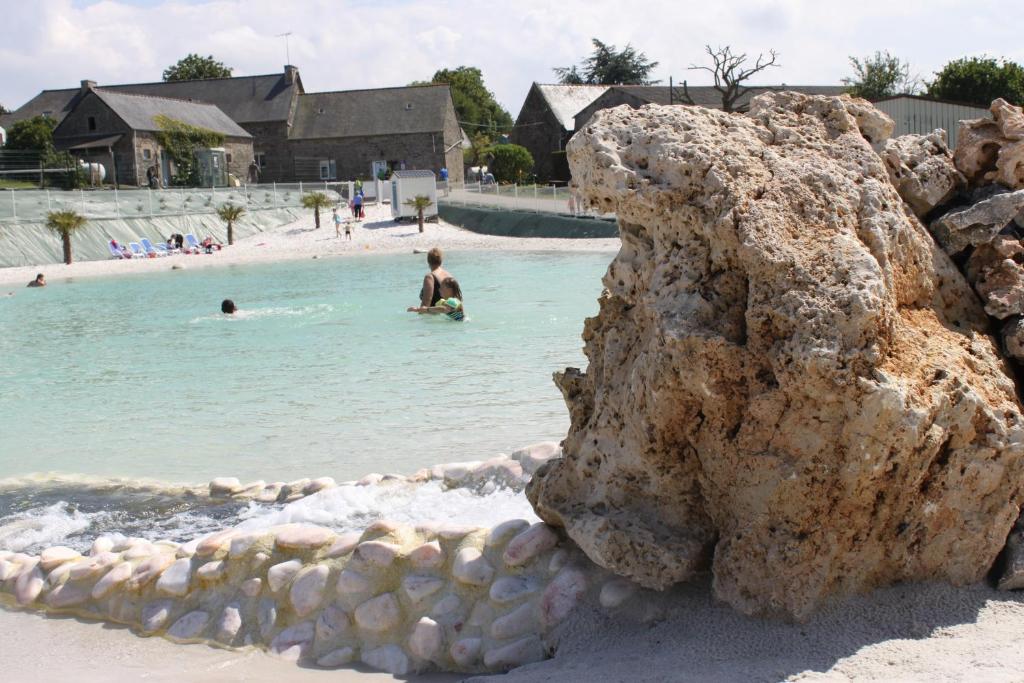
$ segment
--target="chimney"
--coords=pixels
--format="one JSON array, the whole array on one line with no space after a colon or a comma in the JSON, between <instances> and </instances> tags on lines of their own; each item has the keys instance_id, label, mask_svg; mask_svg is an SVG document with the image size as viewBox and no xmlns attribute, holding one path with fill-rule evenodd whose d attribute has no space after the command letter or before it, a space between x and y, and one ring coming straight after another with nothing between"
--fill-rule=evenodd
<instances>
[{"instance_id":1,"label":"chimney","mask_svg":"<svg viewBox=\"0 0 1024 683\"><path fill-rule=\"evenodd\" d=\"M284 70L284 77L285 83L289 85L293 85L296 83L298 76L298 68L294 66L290 65L285 65Z\"/></svg>"},{"instance_id":2,"label":"chimney","mask_svg":"<svg viewBox=\"0 0 1024 683\"><path fill-rule=\"evenodd\" d=\"M97 85L96 81L88 80L82 80L80 83L80 93L83 95L94 89Z\"/></svg>"}]
</instances>

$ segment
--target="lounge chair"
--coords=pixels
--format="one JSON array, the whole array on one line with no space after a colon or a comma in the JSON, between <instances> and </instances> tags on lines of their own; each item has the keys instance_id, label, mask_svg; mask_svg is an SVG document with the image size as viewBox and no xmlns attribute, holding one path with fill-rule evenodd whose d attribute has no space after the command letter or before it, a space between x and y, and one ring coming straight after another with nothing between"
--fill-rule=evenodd
<instances>
[{"instance_id":1,"label":"lounge chair","mask_svg":"<svg viewBox=\"0 0 1024 683\"><path fill-rule=\"evenodd\" d=\"M134 257L143 258L147 257L147 253L138 242L132 242L128 245L131 250Z\"/></svg>"},{"instance_id":2,"label":"lounge chair","mask_svg":"<svg viewBox=\"0 0 1024 683\"><path fill-rule=\"evenodd\" d=\"M108 248L111 254L111 257L117 259L124 259L125 257L121 252L119 248L115 247L112 243L108 242Z\"/></svg>"},{"instance_id":3,"label":"lounge chair","mask_svg":"<svg viewBox=\"0 0 1024 683\"><path fill-rule=\"evenodd\" d=\"M195 253L202 253L203 250L200 242L193 233L189 233L185 235L186 242L192 251L193 249Z\"/></svg>"},{"instance_id":4,"label":"lounge chair","mask_svg":"<svg viewBox=\"0 0 1024 683\"><path fill-rule=\"evenodd\" d=\"M160 256L165 256L170 255L165 251L167 250L161 251L155 248L152 243L148 238L141 238L140 240L141 244L144 249L147 256L151 255Z\"/></svg>"}]
</instances>

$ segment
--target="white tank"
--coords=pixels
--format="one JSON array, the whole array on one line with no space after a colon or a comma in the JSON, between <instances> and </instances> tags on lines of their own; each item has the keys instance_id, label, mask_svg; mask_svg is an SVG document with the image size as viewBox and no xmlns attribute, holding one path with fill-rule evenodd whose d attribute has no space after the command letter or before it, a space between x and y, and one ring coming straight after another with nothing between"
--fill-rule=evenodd
<instances>
[{"instance_id":1,"label":"white tank","mask_svg":"<svg viewBox=\"0 0 1024 683\"><path fill-rule=\"evenodd\" d=\"M106 176L105 168L102 163L79 161L80 166L87 177L92 184L98 184L103 182Z\"/></svg>"}]
</instances>

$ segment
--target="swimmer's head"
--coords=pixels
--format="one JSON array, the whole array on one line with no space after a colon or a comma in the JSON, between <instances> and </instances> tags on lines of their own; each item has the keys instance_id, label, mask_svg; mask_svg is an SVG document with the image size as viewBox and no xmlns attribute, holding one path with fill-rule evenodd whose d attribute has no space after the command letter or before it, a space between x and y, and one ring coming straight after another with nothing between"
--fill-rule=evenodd
<instances>
[{"instance_id":1,"label":"swimmer's head","mask_svg":"<svg viewBox=\"0 0 1024 683\"><path fill-rule=\"evenodd\" d=\"M229 299L222 300L221 309L222 313L227 314L233 314L237 311L237 307L233 301Z\"/></svg>"}]
</instances>

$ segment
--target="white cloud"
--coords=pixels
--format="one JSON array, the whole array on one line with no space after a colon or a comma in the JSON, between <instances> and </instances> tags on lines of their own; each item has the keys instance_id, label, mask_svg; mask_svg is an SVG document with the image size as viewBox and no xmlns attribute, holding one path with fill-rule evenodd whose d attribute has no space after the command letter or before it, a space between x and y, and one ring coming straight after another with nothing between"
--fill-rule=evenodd
<instances>
[{"instance_id":1,"label":"white cloud","mask_svg":"<svg viewBox=\"0 0 1024 683\"><path fill-rule=\"evenodd\" d=\"M704 61L703 45L727 45L754 54L776 48L783 67L766 72L760 83L834 84L850 73L848 57L886 49L909 61L915 71L927 77L949 59L982 53L1024 60L1018 29L1016 2L987 0L965 3L954 0L860 0L854 4L819 0L754 0L712 3L707 0L649 0L625 4L618 0L533 0L476 2L435 0L245 0L186 1L108 0L97 2L0 0L0 102L14 109L44 88L73 87L86 77L105 84L159 80L162 70L189 52L211 54L232 67L237 75L278 72L285 61L284 39L275 35L291 30L291 61L299 67L308 91L401 85L429 78L436 69L464 65L478 66L501 103L515 116L532 81L553 82L553 67L577 63L589 53L591 36L619 46L629 43L660 63L655 78L707 83L707 74L685 70L691 63Z\"/></svg>"}]
</instances>

